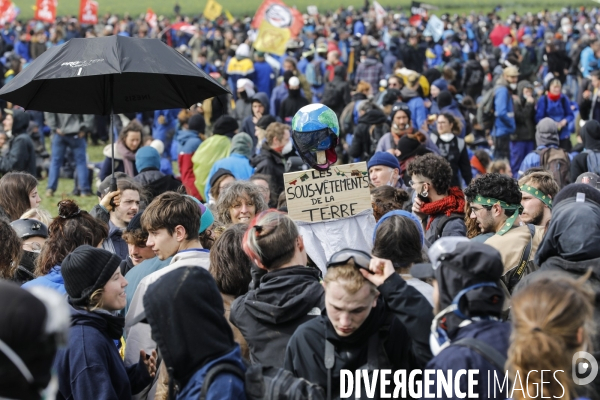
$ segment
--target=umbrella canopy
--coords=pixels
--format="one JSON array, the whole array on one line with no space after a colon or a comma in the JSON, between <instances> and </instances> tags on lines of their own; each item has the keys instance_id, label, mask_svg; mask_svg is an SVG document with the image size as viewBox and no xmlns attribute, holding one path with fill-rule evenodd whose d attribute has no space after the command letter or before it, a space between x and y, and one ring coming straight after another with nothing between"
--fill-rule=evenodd
<instances>
[{"instance_id":1,"label":"umbrella canopy","mask_svg":"<svg viewBox=\"0 0 600 400\"><path fill-rule=\"evenodd\" d=\"M99 114L103 115L177 108L189 108L192 104L230 92L178 52L157 39L132 38L121 36L111 36L99 38L72 39L62 45L50 48L39 57L0 90L0 98L27 109L50 112L76 114Z\"/></svg>"},{"instance_id":2,"label":"umbrella canopy","mask_svg":"<svg viewBox=\"0 0 600 400\"><path fill-rule=\"evenodd\" d=\"M505 36L511 33L510 27L501 25L497 25L490 33L489 37L491 42L492 42L493 46L498 47L502 43Z\"/></svg>"}]
</instances>

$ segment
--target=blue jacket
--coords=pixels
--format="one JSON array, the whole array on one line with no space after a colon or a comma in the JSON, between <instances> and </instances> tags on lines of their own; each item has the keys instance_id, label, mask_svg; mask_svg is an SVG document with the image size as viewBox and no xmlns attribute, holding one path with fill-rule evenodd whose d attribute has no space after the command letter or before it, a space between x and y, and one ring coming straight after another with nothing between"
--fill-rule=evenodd
<instances>
[{"instance_id":1,"label":"blue jacket","mask_svg":"<svg viewBox=\"0 0 600 400\"><path fill-rule=\"evenodd\" d=\"M213 164L207 179L207 183L205 191L206 199L208 199L211 186L210 183L211 178L218 169L223 168L232 172L236 180L247 180L254 174L254 168L250 164L249 159L243 155L235 153L232 153L229 157L219 160Z\"/></svg>"},{"instance_id":2,"label":"blue jacket","mask_svg":"<svg viewBox=\"0 0 600 400\"><path fill-rule=\"evenodd\" d=\"M592 70L591 64L594 62L598 62L598 60L595 56L593 49L589 46L582 50L580 56L580 60L581 70L584 78L588 78Z\"/></svg>"},{"instance_id":3,"label":"blue jacket","mask_svg":"<svg viewBox=\"0 0 600 400\"><path fill-rule=\"evenodd\" d=\"M308 59L304 58L303 58L298 62L297 67L298 71L303 75L306 75L306 70L309 63L310 63ZM282 64L282 71L283 69L283 62Z\"/></svg>"},{"instance_id":4,"label":"blue jacket","mask_svg":"<svg viewBox=\"0 0 600 400\"><path fill-rule=\"evenodd\" d=\"M496 87L496 91L494 97L494 104L495 116L494 127L492 135L499 137L513 133L516 129L516 125L514 113L514 107L512 97L509 92L507 87L500 85Z\"/></svg>"},{"instance_id":5,"label":"blue jacket","mask_svg":"<svg viewBox=\"0 0 600 400\"><path fill-rule=\"evenodd\" d=\"M569 138L571 132L569 126L574 120L574 115L570 106L571 104L568 98L562 93L558 101L552 101L545 95L538 100L536 111L535 120L536 124L540 122L543 118L548 117L557 122L566 119L567 123L559 132L559 139L562 140Z\"/></svg>"},{"instance_id":6,"label":"blue jacket","mask_svg":"<svg viewBox=\"0 0 600 400\"><path fill-rule=\"evenodd\" d=\"M246 370L245 366L242 361L241 353L239 345L229 353L206 364L193 375L185 386L177 396L176 400L197 400L201 392L204 379L207 373L212 366L225 362L230 363L244 371ZM215 377L207 393L207 400L245 400L246 398L244 381L241 380L236 376L228 372L222 372Z\"/></svg>"},{"instance_id":7,"label":"blue jacket","mask_svg":"<svg viewBox=\"0 0 600 400\"><path fill-rule=\"evenodd\" d=\"M254 66L256 77L255 85L256 83L257 92L265 92L270 98L272 90L275 86L275 75L271 66L265 61L260 62L255 60Z\"/></svg>"},{"instance_id":8,"label":"blue jacket","mask_svg":"<svg viewBox=\"0 0 600 400\"><path fill-rule=\"evenodd\" d=\"M500 382L504 380L504 371L499 371L478 353L466 347L450 345L442 351L427 364L426 369L441 370L446 377L449 370L455 371L463 369L476 369L480 371L475 377L479 384L474 387L474 392L480 398L506 399L507 397L502 395L497 387L496 397L493 396L494 370ZM506 357L509 345L509 339L511 331L511 324L495 321L478 321L459 329L452 341L457 341L463 338L475 338L485 342ZM467 393L468 387L466 374L460 378L460 388L462 392ZM433 378L433 386L429 388L429 393L437 393L436 380ZM440 399L448 399L442 389ZM488 370L490 374L491 381L488 383ZM488 384L490 389L490 396L488 396ZM506 395L506 384L504 390Z\"/></svg>"},{"instance_id":9,"label":"blue jacket","mask_svg":"<svg viewBox=\"0 0 600 400\"><path fill-rule=\"evenodd\" d=\"M178 121L177 117L180 109L170 109L168 110L156 110L154 114L154 120L152 130L152 138L161 140L166 146L167 138L167 133L171 130L176 130ZM165 121L164 125L158 124L158 119L161 115L165 117ZM165 147L165 152L168 153L167 149Z\"/></svg>"},{"instance_id":10,"label":"blue jacket","mask_svg":"<svg viewBox=\"0 0 600 400\"><path fill-rule=\"evenodd\" d=\"M202 142L198 135L198 132L190 130L181 130L177 132L178 149L178 153L192 154L196 151Z\"/></svg>"},{"instance_id":11,"label":"blue jacket","mask_svg":"<svg viewBox=\"0 0 600 400\"><path fill-rule=\"evenodd\" d=\"M153 381L144 364L138 363L126 368L113 340L108 335L108 324L105 318L97 313L79 309L72 309L71 320L67 347L58 351L54 361L54 368L57 372L59 391L57 399L127 400L132 398L132 394L137 394Z\"/></svg>"},{"instance_id":12,"label":"blue jacket","mask_svg":"<svg viewBox=\"0 0 600 400\"><path fill-rule=\"evenodd\" d=\"M411 118L413 123L413 127L418 131L427 118L427 110L421 97L417 96L410 100L409 100L407 104L411 112Z\"/></svg>"},{"instance_id":13,"label":"blue jacket","mask_svg":"<svg viewBox=\"0 0 600 400\"><path fill-rule=\"evenodd\" d=\"M103 248L112 252L121 258L121 260L125 260L129 254L128 250L128 246L124 239L122 238L122 234L124 230L118 227L111 222L113 221L109 221L108 225L109 229L108 238L103 241ZM114 248L114 253L110 247L110 242Z\"/></svg>"},{"instance_id":14,"label":"blue jacket","mask_svg":"<svg viewBox=\"0 0 600 400\"><path fill-rule=\"evenodd\" d=\"M206 63L203 67L201 64L197 63L197 66L207 74L209 74L215 72L219 72L218 68L212 64L208 63Z\"/></svg>"},{"instance_id":15,"label":"blue jacket","mask_svg":"<svg viewBox=\"0 0 600 400\"><path fill-rule=\"evenodd\" d=\"M17 41L14 47L15 52L19 57L24 59L28 62L32 60L31 59L29 48L29 43L27 42Z\"/></svg>"},{"instance_id":16,"label":"blue jacket","mask_svg":"<svg viewBox=\"0 0 600 400\"><path fill-rule=\"evenodd\" d=\"M61 267L58 265L52 268L47 275L42 276L34 279L22 285L23 289L24 288L35 286L43 286L51 288L56 290L60 293L65 295L67 294L64 285L64 281L61 272Z\"/></svg>"},{"instance_id":17,"label":"blue jacket","mask_svg":"<svg viewBox=\"0 0 600 400\"><path fill-rule=\"evenodd\" d=\"M277 117L278 115L281 104L288 96L288 90L284 82L274 88L271 94L270 101L270 108L269 113L273 116Z\"/></svg>"}]
</instances>

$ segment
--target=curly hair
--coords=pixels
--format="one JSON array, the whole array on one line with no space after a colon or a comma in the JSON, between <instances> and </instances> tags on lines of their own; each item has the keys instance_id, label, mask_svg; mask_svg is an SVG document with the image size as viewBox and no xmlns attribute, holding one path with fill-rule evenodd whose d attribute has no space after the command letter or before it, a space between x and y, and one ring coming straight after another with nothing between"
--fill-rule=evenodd
<instances>
[{"instance_id":1,"label":"curly hair","mask_svg":"<svg viewBox=\"0 0 600 400\"><path fill-rule=\"evenodd\" d=\"M134 245L138 247L145 247L148 237L148 232L143 230L142 228L138 228L140 229L135 229L131 231L126 229L122 234L123 240L128 244Z\"/></svg>"},{"instance_id":2,"label":"curly hair","mask_svg":"<svg viewBox=\"0 0 600 400\"><path fill-rule=\"evenodd\" d=\"M479 195L500 200L510 204L520 204L522 198L522 194L517 181L509 176L503 175L496 173L489 173L483 175L477 179L473 180L464 191L466 197L468 202L471 202ZM505 210L505 215L510 216L513 214L514 210Z\"/></svg>"},{"instance_id":3,"label":"curly hair","mask_svg":"<svg viewBox=\"0 0 600 400\"><path fill-rule=\"evenodd\" d=\"M255 215L257 215L263 211L267 210L268 207L258 186L253 183L245 181L236 181L226 187L226 189L219 195L219 199L217 203L217 219L224 224L228 225L232 223L230 212L230 210L240 198L245 197L255 206Z\"/></svg>"},{"instance_id":4,"label":"curly hair","mask_svg":"<svg viewBox=\"0 0 600 400\"><path fill-rule=\"evenodd\" d=\"M17 234L8 221L0 219L0 240L2 244L1 252L2 256L0 259L0 278L3 279L10 280L16 273L22 254L22 242Z\"/></svg>"},{"instance_id":5,"label":"curly hair","mask_svg":"<svg viewBox=\"0 0 600 400\"><path fill-rule=\"evenodd\" d=\"M434 187L438 194L445 194L447 193L452 180L453 172L451 167L447 160L439 155L431 154L425 154L425 155L417 157L408 165L408 174L412 177L415 175L419 175L431 180L432 186Z\"/></svg>"}]
</instances>

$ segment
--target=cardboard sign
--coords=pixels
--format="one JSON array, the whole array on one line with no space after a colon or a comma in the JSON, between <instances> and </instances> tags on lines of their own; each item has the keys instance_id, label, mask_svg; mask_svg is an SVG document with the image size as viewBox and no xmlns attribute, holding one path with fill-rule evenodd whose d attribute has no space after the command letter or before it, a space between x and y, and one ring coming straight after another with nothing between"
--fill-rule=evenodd
<instances>
[{"instance_id":1,"label":"cardboard sign","mask_svg":"<svg viewBox=\"0 0 600 400\"><path fill-rule=\"evenodd\" d=\"M284 174L284 181L288 212L289 217L296 221L317 222L351 217L364 210L372 208L370 195L368 169L365 162L335 166L326 171L309 170Z\"/></svg>"}]
</instances>

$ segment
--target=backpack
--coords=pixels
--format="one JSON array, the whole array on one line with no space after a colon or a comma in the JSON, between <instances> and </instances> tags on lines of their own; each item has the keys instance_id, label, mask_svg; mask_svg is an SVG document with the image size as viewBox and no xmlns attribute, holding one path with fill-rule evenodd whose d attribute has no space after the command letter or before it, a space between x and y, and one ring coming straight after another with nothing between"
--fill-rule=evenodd
<instances>
[{"instance_id":1,"label":"backpack","mask_svg":"<svg viewBox=\"0 0 600 400\"><path fill-rule=\"evenodd\" d=\"M281 368L271 367L264 367L260 364L256 364L249 367L245 373L238 367L230 363L224 362L216 365L209 369L204 379L200 393L199 400L206 400L207 394L211 384L218 375L223 372L228 372L233 374L245 382L245 389L247 400L324 400L325 396L322 388L302 378L295 378L291 372Z\"/></svg>"},{"instance_id":2,"label":"backpack","mask_svg":"<svg viewBox=\"0 0 600 400\"><path fill-rule=\"evenodd\" d=\"M477 108L477 122L485 132L493 128L495 120L495 114L494 103L496 90L494 88L486 92Z\"/></svg>"},{"instance_id":3,"label":"backpack","mask_svg":"<svg viewBox=\"0 0 600 400\"><path fill-rule=\"evenodd\" d=\"M341 132L341 137L349 133L353 133L355 125L354 122L354 108L357 102L352 101L346 105L341 114L339 120L339 124Z\"/></svg>"},{"instance_id":4,"label":"backpack","mask_svg":"<svg viewBox=\"0 0 600 400\"><path fill-rule=\"evenodd\" d=\"M305 75L307 80L311 86L319 87L323 85L325 80L323 72L321 67L323 60L312 60L307 66Z\"/></svg>"},{"instance_id":5,"label":"backpack","mask_svg":"<svg viewBox=\"0 0 600 400\"><path fill-rule=\"evenodd\" d=\"M472 70L468 80L465 84L465 87L473 86L477 86L483 83L483 70L478 68L473 70Z\"/></svg>"},{"instance_id":6,"label":"backpack","mask_svg":"<svg viewBox=\"0 0 600 400\"><path fill-rule=\"evenodd\" d=\"M592 150L587 151L588 155L587 156L587 168L588 172L592 172L598 174L600 174L600 152L596 152Z\"/></svg>"},{"instance_id":7,"label":"backpack","mask_svg":"<svg viewBox=\"0 0 600 400\"><path fill-rule=\"evenodd\" d=\"M463 220L464 218L464 214L455 213L451 213L450 217L444 214L443 216L437 218L438 220L435 231L435 240L439 240L442 236L443 230L445 226L448 222L452 220L459 219Z\"/></svg>"},{"instance_id":8,"label":"backpack","mask_svg":"<svg viewBox=\"0 0 600 400\"><path fill-rule=\"evenodd\" d=\"M540 166L552 173L553 176L561 189L568 184L571 183L570 169L571 165L570 159L567 152L560 148L548 148L534 151L540 156Z\"/></svg>"}]
</instances>

